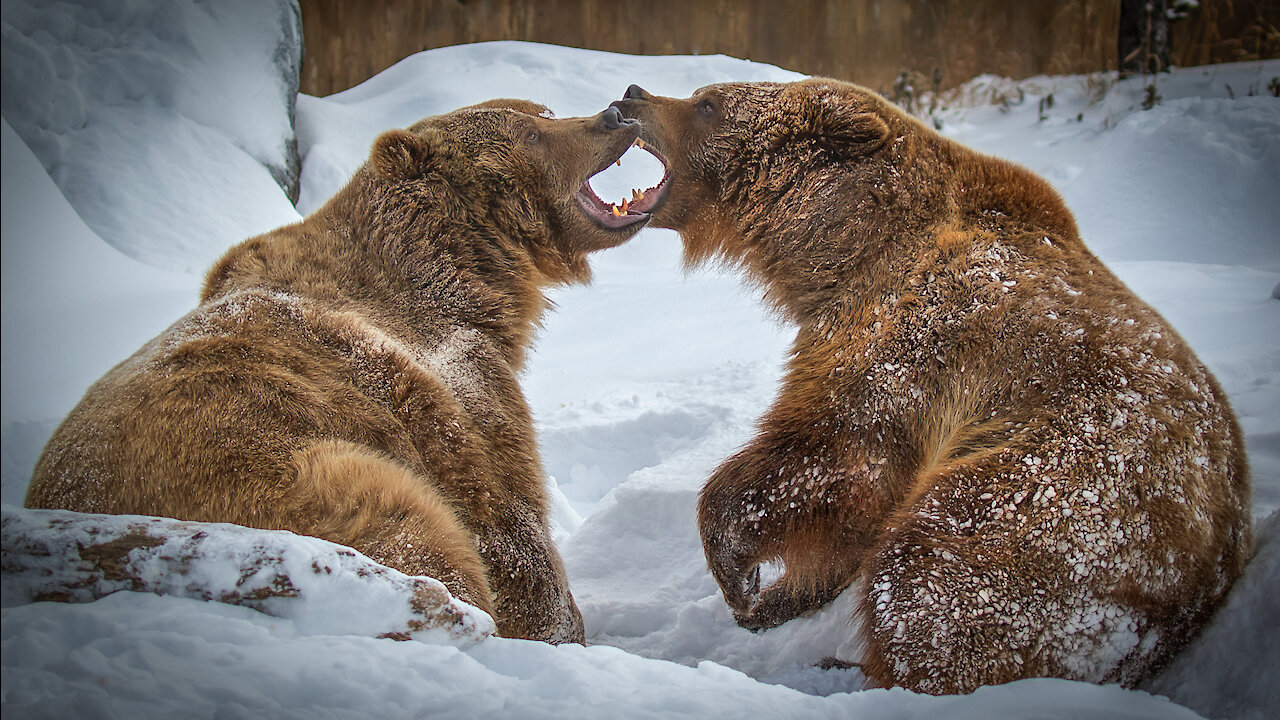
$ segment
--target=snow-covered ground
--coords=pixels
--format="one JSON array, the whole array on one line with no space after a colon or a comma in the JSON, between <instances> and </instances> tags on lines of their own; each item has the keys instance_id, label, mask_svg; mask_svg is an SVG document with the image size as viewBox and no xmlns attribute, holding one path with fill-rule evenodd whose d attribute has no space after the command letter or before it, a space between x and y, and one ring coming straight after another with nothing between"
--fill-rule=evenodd
<instances>
[{"instance_id":1,"label":"snow-covered ground","mask_svg":"<svg viewBox=\"0 0 1280 720\"><path fill-rule=\"evenodd\" d=\"M858 671L815 668L825 656L851 657L848 593L817 615L756 635L736 627L706 569L693 519L696 491L713 466L753 434L753 421L771 400L792 331L772 318L734 274L713 267L684 274L674 233L645 229L629 244L596 256L593 286L560 290L525 377L547 469L556 482L555 533L588 628L588 648L506 640L393 642L322 623L181 597L122 592L85 604L29 603L5 593L1 702L7 717L420 717L716 717L748 713L771 717L1191 717L1194 713L1146 692L1052 680L1023 681L957 698L931 698L900 691L861 691ZM944 134L1024 164L1049 178L1068 200L1090 245L1143 297L1162 311L1224 383L1250 442L1261 550L1214 626L1149 688L1210 717L1271 717L1280 710L1280 515L1267 520L1280 504L1280 301L1270 298L1280 276L1280 100L1246 95L1280 73L1274 62L1183 69L1160 79L1161 105L1142 111L1142 82L1059 76L1015 83L982 77L938 112ZM3 502L20 506L30 470L47 436L91 381L194 305L201 266L232 241L193 227L180 246L171 243L173 215L153 208L186 203L209 188L258 187L272 178L260 164L178 155L183 181L149 185L147 192L60 192L39 153L79 147L111 162L163 163L172 136L160 131L149 143L38 119L58 116L36 102L57 79L9 72L10 9L6 3L3 152ZM656 93L682 96L707 82L799 78L775 67L722 57L637 57L522 43L491 43L421 52L354 89L326 98L298 97L297 136L303 163L299 212L311 211L346 180L379 131L492 96L526 97L546 104L561 116L596 113L634 81ZM60 67L86 62L68 32L24 34L24 51ZM643 152L595 183L605 197L653 184ZM266 226L288 220L277 191L247 192L237 212ZM262 91L220 98L217 110L229 116L276 118ZM142 99L148 122L192 120L183 99L163 94ZM200 63L221 64L226 55L186 49L173 66L198 83ZM81 220L105 216L126 230L108 239ZM14 128L35 124L49 142L25 143ZM89 106L83 118L103 118L89 93L71 94ZM199 119L234 137L234 121ZM322 552L298 539L288 552ZM32 514L8 507L5 518Z\"/></svg>"}]
</instances>

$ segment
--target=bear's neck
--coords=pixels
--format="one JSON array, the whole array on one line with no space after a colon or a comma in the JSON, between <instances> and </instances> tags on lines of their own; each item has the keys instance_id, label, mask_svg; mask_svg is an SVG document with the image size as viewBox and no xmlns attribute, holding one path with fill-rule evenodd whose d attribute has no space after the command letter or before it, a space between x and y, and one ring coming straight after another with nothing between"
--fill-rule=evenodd
<instances>
[{"instance_id":1,"label":"bear's neck","mask_svg":"<svg viewBox=\"0 0 1280 720\"><path fill-rule=\"evenodd\" d=\"M889 298L902 295L934 273L930 264L942 260L941 247L949 242L951 254L981 235L974 229L995 219L1018 226L1019 234L1040 237L1029 228L1051 234L1066 243L1079 245L1078 231L1066 206L1049 184L1020 166L980 154L923 129L926 136L904 132L882 154L865 162L807 170L797 181L783 185L755 182L727 190L719 204L696 216L683 231L687 250L694 261L717 255L741 265L766 290L766 298L785 316L801 326L836 312L858 316Z\"/></svg>"},{"instance_id":2,"label":"bear's neck","mask_svg":"<svg viewBox=\"0 0 1280 720\"><path fill-rule=\"evenodd\" d=\"M298 295L341 309L366 313L409 336L402 339L415 343L431 343L459 328L475 328L497 342L510 365L518 371L548 302L537 283L540 277L527 254L496 236L492 229L458 219L456 212L422 203L409 212L387 213L361 189L358 178L321 208L298 224L284 227L236 246L210 271L202 298L204 302L236 291L255 288Z\"/></svg>"},{"instance_id":3,"label":"bear's neck","mask_svg":"<svg viewBox=\"0 0 1280 720\"><path fill-rule=\"evenodd\" d=\"M696 215L682 231L687 249L694 261L716 256L742 266L750 277L764 288L766 299L789 319L801 326L822 316L836 306L857 312L860 306L870 306L903 287L932 230L955 206L941 185L929 180L922 166L936 166L937 158L916 158L905 164L906 170L893 170L888 161L811 170L795 182L781 187L760 182L726 192L716 206Z\"/></svg>"}]
</instances>

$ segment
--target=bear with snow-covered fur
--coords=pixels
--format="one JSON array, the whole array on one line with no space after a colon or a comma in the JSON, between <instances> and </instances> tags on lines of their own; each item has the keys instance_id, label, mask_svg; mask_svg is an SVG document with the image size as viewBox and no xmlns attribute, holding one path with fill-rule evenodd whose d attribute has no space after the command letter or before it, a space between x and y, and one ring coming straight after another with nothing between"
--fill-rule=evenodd
<instances>
[{"instance_id":1,"label":"bear with snow-covered fur","mask_svg":"<svg viewBox=\"0 0 1280 720\"><path fill-rule=\"evenodd\" d=\"M742 266L780 312L800 328L779 394L750 443L716 469L699 496L698 519L708 564L739 624L756 631L815 610L858 582L857 625L866 650L857 660L872 683L934 693L969 692L981 685L1044 676L1132 685L1160 666L1209 618L1245 565L1251 548L1249 477L1241 433L1219 385L1174 330L1088 251L1065 204L1046 182L1024 169L952 143L863 87L815 78L791 84L735 83L708 86L686 100L654 96L633 85L615 107L644 124L643 138L668 164L667 194L653 221L682 233L688 262L719 259ZM760 567L773 562L783 567L779 580L762 589Z\"/></svg>"},{"instance_id":2,"label":"bear with snow-covered fur","mask_svg":"<svg viewBox=\"0 0 1280 720\"><path fill-rule=\"evenodd\" d=\"M501 635L558 642L583 641L582 621L548 532L546 491L529 410L516 378L547 301L544 287L588 280L587 254L626 241L650 217L639 207L612 213L589 188L588 180L631 147L640 129L612 108L594 117L553 120L541 105L503 100L457 110L378 137L369 159L344 189L303 221L248 240L228 252L207 276L200 305L93 385L51 438L33 474L26 505L94 513L151 515L292 531L347 545L407 575L435 577L458 597L492 614Z\"/></svg>"}]
</instances>

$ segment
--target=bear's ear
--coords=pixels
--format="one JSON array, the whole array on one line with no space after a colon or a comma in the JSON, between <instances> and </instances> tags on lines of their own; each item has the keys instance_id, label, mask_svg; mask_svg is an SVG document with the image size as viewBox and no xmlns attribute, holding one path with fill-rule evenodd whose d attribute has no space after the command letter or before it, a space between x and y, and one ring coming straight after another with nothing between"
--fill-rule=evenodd
<instances>
[{"instance_id":1,"label":"bear's ear","mask_svg":"<svg viewBox=\"0 0 1280 720\"><path fill-rule=\"evenodd\" d=\"M485 101L468 107L468 109L508 109L527 114L547 118L555 117L550 109L543 105L528 100L507 98L499 98Z\"/></svg>"},{"instance_id":2,"label":"bear's ear","mask_svg":"<svg viewBox=\"0 0 1280 720\"><path fill-rule=\"evenodd\" d=\"M408 180L420 177L428 172L439 153L439 144L438 133L429 131L423 134L419 134L403 129L386 131L374 142L370 161L374 169L380 174L392 180Z\"/></svg>"},{"instance_id":3,"label":"bear's ear","mask_svg":"<svg viewBox=\"0 0 1280 720\"><path fill-rule=\"evenodd\" d=\"M873 104L854 94L842 92L834 88L808 87L797 87L790 98L784 98L784 104L787 108L791 133L795 139L807 139L838 157L851 159L871 154L877 150L888 140L890 133L888 125Z\"/></svg>"}]
</instances>

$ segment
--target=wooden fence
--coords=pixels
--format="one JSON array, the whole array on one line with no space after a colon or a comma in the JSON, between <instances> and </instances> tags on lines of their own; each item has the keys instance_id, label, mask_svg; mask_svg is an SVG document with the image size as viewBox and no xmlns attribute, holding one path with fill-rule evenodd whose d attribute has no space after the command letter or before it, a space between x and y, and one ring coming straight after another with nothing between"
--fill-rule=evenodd
<instances>
[{"instance_id":1,"label":"wooden fence","mask_svg":"<svg viewBox=\"0 0 1280 720\"><path fill-rule=\"evenodd\" d=\"M525 40L635 54L723 54L769 63L806 73L849 79L886 92L902 70L916 71L948 88L985 72L1018 78L1040 74L1083 73L1116 68L1119 0L637 0L301 0L306 48L301 87L308 94L325 95L354 86L416 51L464 43L492 40ZM1181 65L1280 56L1280 0L1200 0L1200 7L1173 27L1173 63Z\"/></svg>"}]
</instances>

